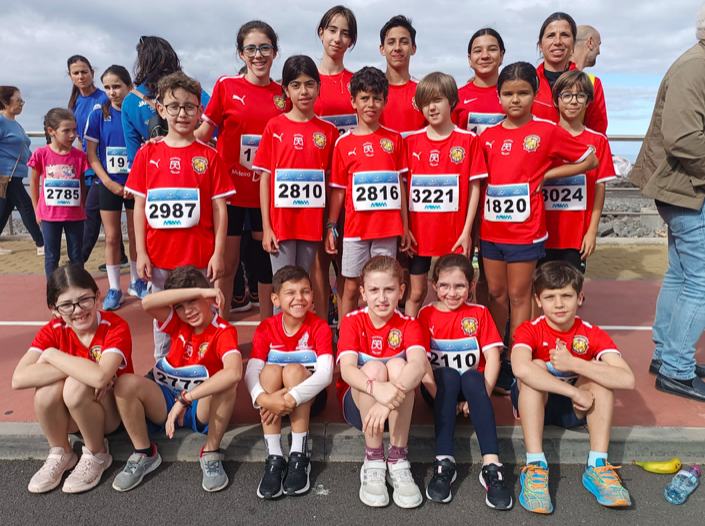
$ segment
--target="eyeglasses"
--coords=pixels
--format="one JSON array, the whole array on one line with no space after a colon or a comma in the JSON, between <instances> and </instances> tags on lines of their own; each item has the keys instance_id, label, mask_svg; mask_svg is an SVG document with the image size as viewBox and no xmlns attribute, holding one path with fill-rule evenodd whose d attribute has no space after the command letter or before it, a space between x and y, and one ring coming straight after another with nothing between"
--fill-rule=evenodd
<instances>
[{"instance_id":1,"label":"eyeglasses","mask_svg":"<svg viewBox=\"0 0 705 526\"><path fill-rule=\"evenodd\" d=\"M182 105L176 104L170 104L165 106L164 106L168 115L173 116L178 116L183 108L187 116L193 116L197 114L199 106L191 104Z\"/></svg>"},{"instance_id":2,"label":"eyeglasses","mask_svg":"<svg viewBox=\"0 0 705 526\"><path fill-rule=\"evenodd\" d=\"M559 95L560 100L565 104L570 104L574 97L578 103L582 104L586 103L588 99L588 95L584 92L576 93L567 92L563 91Z\"/></svg>"},{"instance_id":3,"label":"eyeglasses","mask_svg":"<svg viewBox=\"0 0 705 526\"><path fill-rule=\"evenodd\" d=\"M94 307L96 298L96 296L89 296L81 298L78 302L72 303L70 302L61 304L54 307L60 314L64 315L69 316L73 314L77 306L84 310L89 310Z\"/></svg>"},{"instance_id":4,"label":"eyeglasses","mask_svg":"<svg viewBox=\"0 0 705 526\"><path fill-rule=\"evenodd\" d=\"M460 283L452 285L447 283L438 283L437 288L440 292L444 293L448 293L452 290L458 294L462 294L466 292L469 287L469 283L465 282L464 283Z\"/></svg>"},{"instance_id":5,"label":"eyeglasses","mask_svg":"<svg viewBox=\"0 0 705 526\"><path fill-rule=\"evenodd\" d=\"M271 56L274 50L273 46L269 45L262 45L258 47L252 46L244 46L241 50L246 57L250 58L254 58L259 50L262 57L267 57Z\"/></svg>"},{"instance_id":6,"label":"eyeglasses","mask_svg":"<svg viewBox=\"0 0 705 526\"><path fill-rule=\"evenodd\" d=\"M17 103L21 105L24 105L26 101L20 98L11 98L10 100Z\"/></svg>"}]
</instances>

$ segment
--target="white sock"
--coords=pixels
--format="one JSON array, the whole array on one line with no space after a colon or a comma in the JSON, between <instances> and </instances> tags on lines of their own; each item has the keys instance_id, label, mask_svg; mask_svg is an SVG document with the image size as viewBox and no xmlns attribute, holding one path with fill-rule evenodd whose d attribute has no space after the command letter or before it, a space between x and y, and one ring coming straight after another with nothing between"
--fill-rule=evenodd
<instances>
[{"instance_id":1,"label":"white sock","mask_svg":"<svg viewBox=\"0 0 705 526\"><path fill-rule=\"evenodd\" d=\"M298 433L292 432L292 443L290 452L296 452L301 453L307 456L308 454L307 444L309 432L307 431L303 433Z\"/></svg>"},{"instance_id":2,"label":"white sock","mask_svg":"<svg viewBox=\"0 0 705 526\"><path fill-rule=\"evenodd\" d=\"M137 270L136 261L129 260L130 270L130 282L133 283L140 279Z\"/></svg>"},{"instance_id":3,"label":"white sock","mask_svg":"<svg viewBox=\"0 0 705 526\"><path fill-rule=\"evenodd\" d=\"M109 283L109 289L121 290L120 283L120 264L116 265L109 265L105 267L107 272Z\"/></svg>"},{"instance_id":4,"label":"white sock","mask_svg":"<svg viewBox=\"0 0 705 526\"><path fill-rule=\"evenodd\" d=\"M281 434L270 434L272 435L265 434L264 439L267 451L268 456L273 455L283 456L282 443Z\"/></svg>"}]
</instances>

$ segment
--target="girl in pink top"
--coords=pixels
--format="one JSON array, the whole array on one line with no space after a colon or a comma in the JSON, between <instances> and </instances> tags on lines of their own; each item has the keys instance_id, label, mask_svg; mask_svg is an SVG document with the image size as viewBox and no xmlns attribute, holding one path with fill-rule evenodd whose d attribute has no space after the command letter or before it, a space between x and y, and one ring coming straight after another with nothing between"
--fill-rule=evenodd
<instances>
[{"instance_id":1,"label":"girl in pink top","mask_svg":"<svg viewBox=\"0 0 705 526\"><path fill-rule=\"evenodd\" d=\"M30 193L38 223L45 239L45 271L47 279L59 264L62 231L66 235L68 255L71 263L83 266L83 230L86 217L84 208L85 188L84 172L89 168L86 154L72 146L77 134L75 118L70 110L55 108L48 112L44 120L45 133L47 138L47 146L37 149L33 154L28 164L32 169L30 184Z\"/></svg>"}]
</instances>

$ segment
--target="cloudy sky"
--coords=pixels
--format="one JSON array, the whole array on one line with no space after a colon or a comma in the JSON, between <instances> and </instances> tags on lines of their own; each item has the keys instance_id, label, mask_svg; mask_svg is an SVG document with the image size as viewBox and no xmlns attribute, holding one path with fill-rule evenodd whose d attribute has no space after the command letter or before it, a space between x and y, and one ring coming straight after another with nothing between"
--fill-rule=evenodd
<instances>
[{"instance_id":1,"label":"cloudy sky","mask_svg":"<svg viewBox=\"0 0 705 526\"><path fill-rule=\"evenodd\" d=\"M27 104L19 121L29 130L41 130L42 117L50 107L66 106L72 85L66 73L66 59L73 54L87 55L97 72L96 85L103 70L114 63L133 69L136 43L141 35L157 35L168 39L178 52L187 73L199 79L209 92L219 76L236 72L242 65L235 52L235 35L240 25L252 19L263 19L272 25L280 37L280 54L274 65L273 76L278 79L285 57L302 52L319 61L323 52L315 30L323 11L334 4L311 0L238 2L233 0L169 1L122 0L118 2L28 0L6 4L0 19L0 84L18 85ZM588 71L600 77L605 87L610 134L642 134L646 132L659 82L672 62L695 42L695 21L701 0L588 0L581 2L542 0L407 0L400 11L399 4L369 0L350 0L345 3L357 14L359 33L357 46L347 55L346 67L354 71L364 65L384 66L379 51L379 28L392 16L400 12L412 18L417 31L418 50L411 63L411 73L418 78L436 69L452 74L461 85L472 75L467 62L467 40L478 29L489 25L499 31L507 46L505 65L521 59L539 65L536 43L541 22L554 11L567 11L581 24L590 24L600 30L603 43L596 67Z\"/></svg>"}]
</instances>

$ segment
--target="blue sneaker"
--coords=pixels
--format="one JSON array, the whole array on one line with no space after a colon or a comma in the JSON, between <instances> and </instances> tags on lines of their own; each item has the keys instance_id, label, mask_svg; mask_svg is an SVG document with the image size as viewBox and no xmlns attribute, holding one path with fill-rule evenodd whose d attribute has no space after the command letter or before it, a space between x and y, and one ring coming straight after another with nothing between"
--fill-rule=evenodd
<instances>
[{"instance_id":1,"label":"blue sneaker","mask_svg":"<svg viewBox=\"0 0 705 526\"><path fill-rule=\"evenodd\" d=\"M531 463L522 468L520 480L522 488L519 500L521 505L529 511L541 514L549 514L553 512L553 507L548 488L548 468L542 461L537 463Z\"/></svg>"},{"instance_id":2,"label":"blue sneaker","mask_svg":"<svg viewBox=\"0 0 705 526\"><path fill-rule=\"evenodd\" d=\"M590 491L596 498L598 503L607 507L626 507L631 506L630 496L627 490L622 486L620 478L615 470L622 466L613 466L603 459L598 459L596 467L587 466L583 475L582 480L584 487Z\"/></svg>"},{"instance_id":3,"label":"blue sneaker","mask_svg":"<svg viewBox=\"0 0 705 526\"><path fill-rule=\"evenodd\" d=\"M124 301L124 296L120 290L113 289L109 289L103 304L103 310L108 311L117 310Z\"/></svg>"},{"instance_id":4,"label":"blue sneaker","mask_svg":"<svg viewBox=\"0 0 705 526\"><path fill-rule=\"evenodd\" d=\"M145 297L148 293L147 287L147 283L145 281L138 278L135 282L131 282L127 292L129 295L137 297L141 299Z\"/></svg>"}]
</instances>

